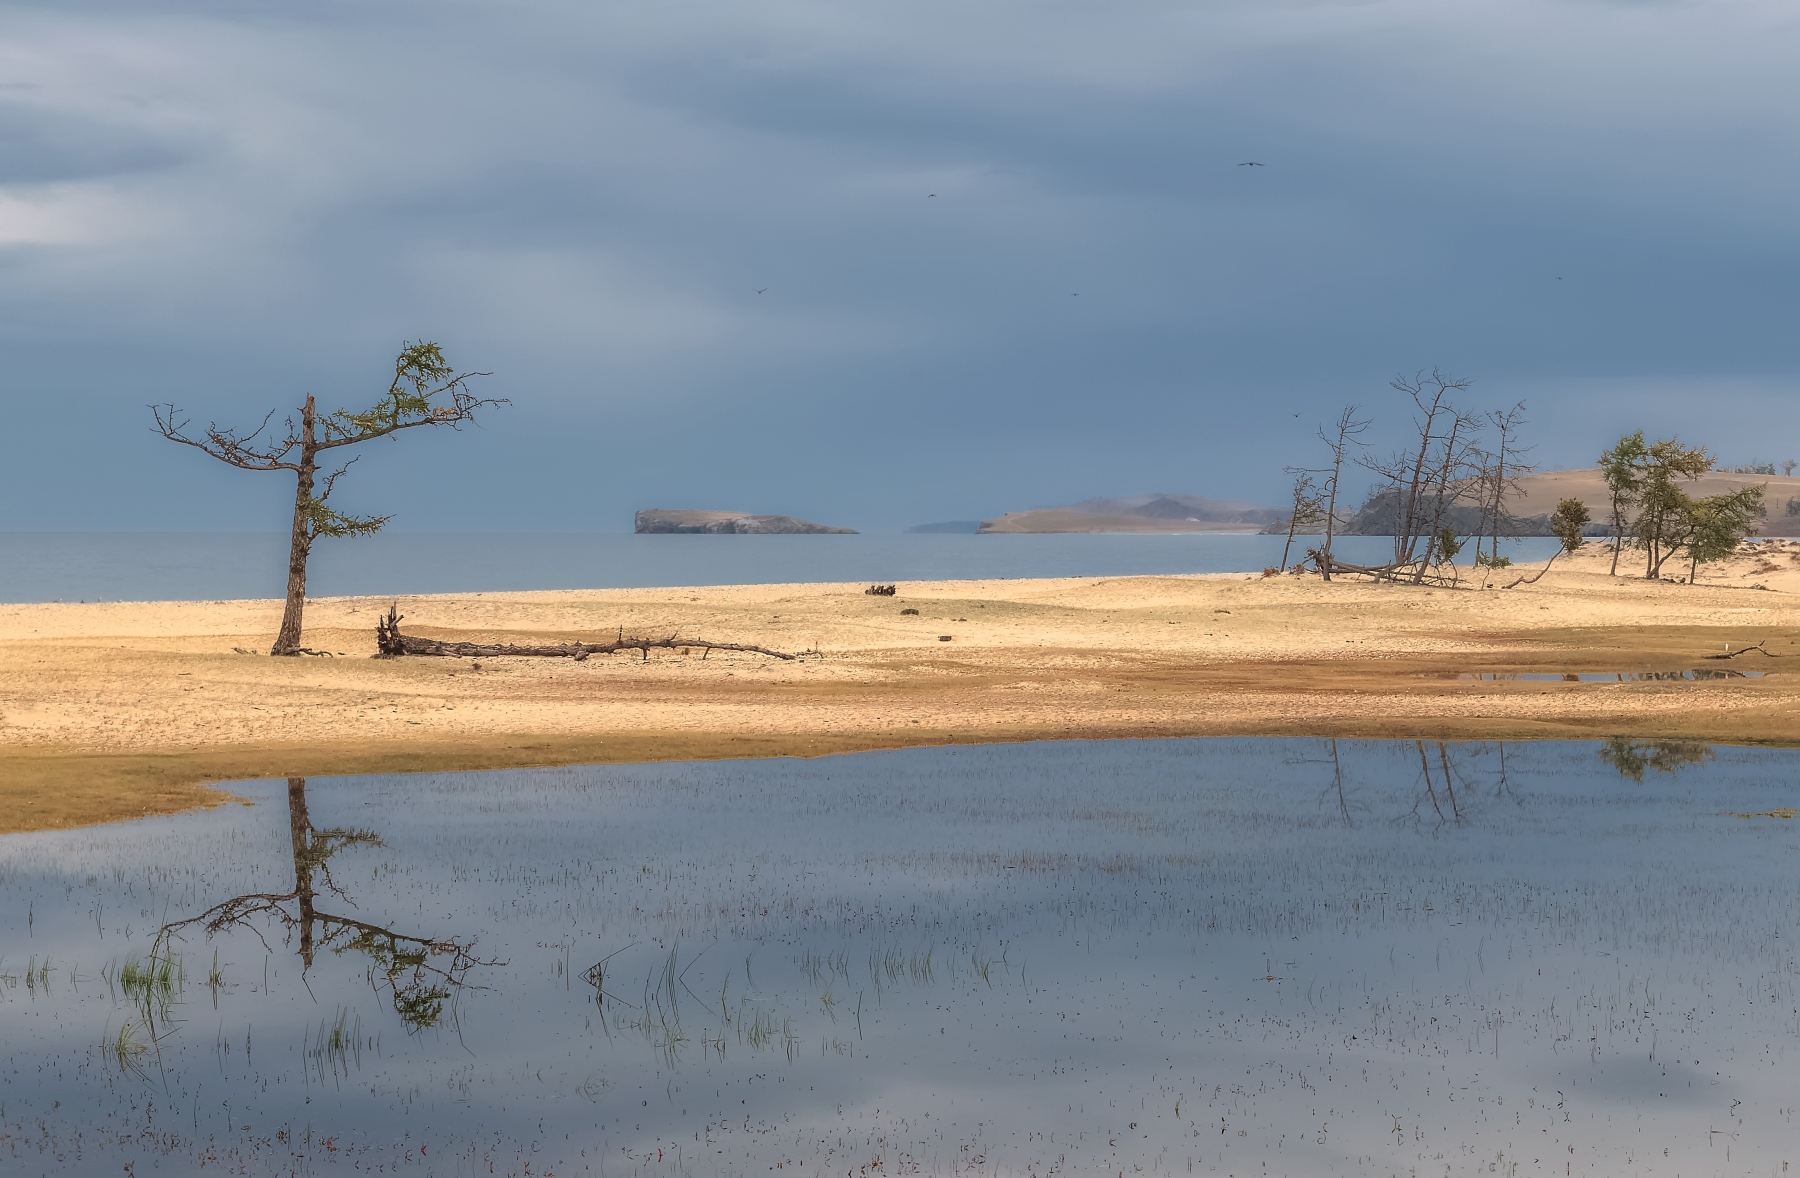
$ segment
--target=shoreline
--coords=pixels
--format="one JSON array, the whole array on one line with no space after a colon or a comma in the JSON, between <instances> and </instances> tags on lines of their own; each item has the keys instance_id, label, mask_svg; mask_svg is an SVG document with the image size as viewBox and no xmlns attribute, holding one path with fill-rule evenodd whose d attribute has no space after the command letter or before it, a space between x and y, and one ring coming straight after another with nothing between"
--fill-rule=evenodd
<instances>
[{"instance_id":1,"label":"shoreline","mask_svg":"<svg viewBox=\"0 0 1800 1178\"><path fill-rule=\"evenodd\" d=\"M1769 745L1800 744L1800 677L1784 674L1789 658L1800 669L1800 545L1733 559L1693 586L1605 575L1606 555L1589 547L1529 587L1465 590L1224 574L902 583L898 597L868 597L860 584L800 584L400 596L405 632L452 641L531 642L667 633L809 653L793 664L750 654L604 656L587 659L374 659L374 620L390 597L311 600L307 642L345 657L278 659L232 651L267 648L279 601L0 605L0 834L120 820L230 801L207 783L251 778L783 756L1016 740L1252 736L1433 739L1638 738ZM1695 667L1763 671L1764 677L1695 682L1575 683L1457 678L1475 672L1671 671ZM1761 641L1776 657L1706 661L1704 655Z\"/></svg>"}]
</instances>

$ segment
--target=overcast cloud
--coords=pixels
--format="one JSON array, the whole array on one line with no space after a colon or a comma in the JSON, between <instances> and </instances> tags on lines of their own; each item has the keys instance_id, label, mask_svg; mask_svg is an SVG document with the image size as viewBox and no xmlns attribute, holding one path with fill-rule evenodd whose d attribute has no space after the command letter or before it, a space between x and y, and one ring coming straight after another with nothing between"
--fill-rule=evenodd
<instances>
[{"instance_id":1,"label":"overcast cloud","mask_svg":"<svg viewBox=\"0 0 1800 1178\"><path fill-rule=\"evenodd\" d=\"M401 339L431 337L513 403L464 436L414 434L370 454L335 498L347 510L394 511L403 530L626 530L636 506L696 506L782 512L873 530L1149 489L1276 501L1283 464L1313 457L1312 427L1350 399L1397 423L1393 373L1436 365L1474 378L1481 402L1529 401L1541 463L1581 466L1622 430L1680 431L1736 462L1797 458L1800 8L1776 2L1013 3L1009 2L441 3L143 3L0 7L0 304L7 431L0 473L0 528L280 529L291 485L215 465L150 435L146 402L176 400L200 420L252 421L312 390L331 405L367 403Z\"/></svg>"}]
</instances>

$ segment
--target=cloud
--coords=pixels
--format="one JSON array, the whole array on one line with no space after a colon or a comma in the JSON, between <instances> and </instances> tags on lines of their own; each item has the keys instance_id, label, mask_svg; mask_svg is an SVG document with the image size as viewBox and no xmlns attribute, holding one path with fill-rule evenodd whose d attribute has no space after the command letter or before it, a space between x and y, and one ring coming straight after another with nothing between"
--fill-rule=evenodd
<instances>
[{"instance_id":1,"label":"cloud","mask_svg":"<svg viewBox=\"0 0 1800 1178\"><path fill-rule=\"evenodd\" d=\"M478 503L489 525L578 526L680 482L686 500L788 508L883 527L1034 502L1151 488L1268 499L1317 418L1351 397L1385 410L1385 378L1433 362L1474 375L1494 403L1542 395L1544 415L1584 427L1667 407L1630 393L1640 379L1691 387L1791 387L1800 124L1787 81L1800 33L1786 5L1669 2L995 3L379 4L262 9L196 2L0 7L0 328L14 361L4 391L17 420L47 431L89 422L102 475L26 449L0 468L0 527L124 526L173 516L193 526L252 526L257 515L142 435L141 403L177 395L202 415L245 416L314 388L361 396L401 338L440 337L458 360L495 371L516 403L479 437L494 483L462 500L427 494L433 459L384 455L357 470L370 498L399 497L413 526L455 526ZM623 425L686 440L680 458L619 451L595 474L582 441ZM163 488L154 509L107 491L109 481ZM1596 439L1559 434L1543 444L1574 462ZM1768 422L1769 446L1800 449L1800 432ZM770 463L769 446L808 452L808 463Z\"/></svg>"}]
</instances>

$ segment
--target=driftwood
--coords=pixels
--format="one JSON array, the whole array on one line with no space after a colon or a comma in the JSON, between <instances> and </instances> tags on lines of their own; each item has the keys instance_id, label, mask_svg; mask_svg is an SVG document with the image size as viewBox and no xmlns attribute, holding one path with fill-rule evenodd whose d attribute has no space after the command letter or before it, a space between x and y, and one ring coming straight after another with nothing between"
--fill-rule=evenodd
<instances>
[{"instance_id":1,"label":"driftwood","mask_svg":"<svg viewBox=\"0 0 1800 1178\"><path fill-rule=\"evenodd\" d=\"M377 620L378 657L420 656L429 657L566 657L580 662L595 654L611 654L627 650L641 651L646 662L651 649L702 649L704 658L713 650L757 653L785 661L796 661L796 655L750 644L718 643L696 638L626 638L621 630L617 641L601 643L574 642L554 645L527 646L444 641L401 634L398 626L404 615L397 615L397 606L391 606L387 616Z\"/></svg>"},{"instance_id":2,"label":"driftwood","mask_svg":"<svg viewBox=\"0 0 1800 1178\"><path fill-rule=\"evenodd\" d=\"M1563 553L1564 549L1559 548L1551 557L1544 567L1534 575L1528 577L1522 576L1502 588L1510 589L1520 584L1533 584L1547 572L1557 558Z\"/></svg>"},{"instance_id":3,"label":"driftwood","mask_svg":"<svg viewBox=\"0 0 1800 1178\"><path fill-rule=\"evenodd\" d=\"M1779 657L1765 649L1766 639L1753 646L1745 647L1739 650L1720 654L1705 655L1701 657L1711 660L1729 660L1753 651L1759 652L1768 657Z\"/></svg>"},{"instance_id":4,"label":"driftwood","mask_svg":"<svg viewBox=\"0 0 1800 1178\"><path fill-rule=\"evenodd\" d=\"M1368 576L1378 581L1388 581L1394 583L1425 584L1440 587L1455 587L1461 582L1452 565L1452 573L1433 572L1429 569L1440 566L1427 566L1418 560L1375 566L1362 566L1339 560L1317 549L1309 549L1306 557L1293 567L1297 570L1310 561L1318 572L1329 574L1348 574ZM1270 570L1265 570L1264 576L1272 575Z\"/></svg>"}]
</instances>

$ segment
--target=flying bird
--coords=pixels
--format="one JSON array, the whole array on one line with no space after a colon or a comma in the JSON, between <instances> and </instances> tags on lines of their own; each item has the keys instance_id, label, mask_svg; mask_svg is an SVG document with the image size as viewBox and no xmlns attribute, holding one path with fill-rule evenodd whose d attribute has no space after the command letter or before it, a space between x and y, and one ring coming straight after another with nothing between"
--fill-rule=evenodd
<instances>
[{"instance_id":1,"label":"flying bird","mask_svg":"<svg viewBox=\"0 0 1800 1178\"><path fill-rule=\"evenodd\" d=\"M765 293L768 288L760 288L756 289L755 293L759 294Z\"/></svg>"},{"instance_id":2,"label":"flying bird","mask_svg":"<svg viewBox=\"0 0 1800 1178\"><path fill-rule=\"evenodd\" d=\"M1241 167L1246 166L1260 167L1265 165L1259 162L1253 161L1246 161L1236 165Z\"/></svg>"},{"instance_id":3,"label":"flying bird","mask_svg":"<svg viewBox=\"0 0 1800 1178\"><path fill-rule=\"evenodd\" d=\"M935 198L937 194L933 193L929 194L928 193L928 198Z\"/></svg>"}]
</instances>

